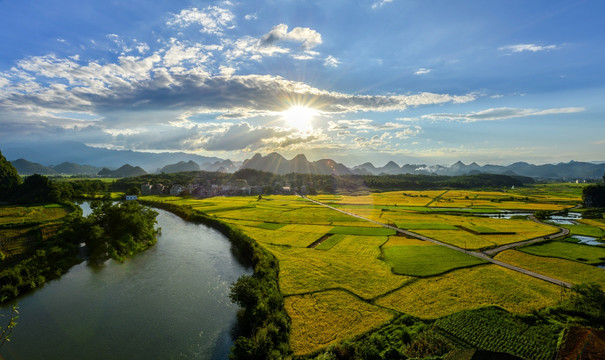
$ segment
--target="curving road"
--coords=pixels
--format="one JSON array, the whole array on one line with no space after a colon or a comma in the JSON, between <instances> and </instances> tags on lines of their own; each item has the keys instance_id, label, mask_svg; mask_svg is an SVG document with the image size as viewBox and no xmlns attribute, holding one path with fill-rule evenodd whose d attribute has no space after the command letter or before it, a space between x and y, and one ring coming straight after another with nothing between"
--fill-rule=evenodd
<instances>
[{"instance_id":1,"label":"curving road","mask_svg":"<svg viewBox=\"0 0 605 360\"><path fill-rule=\"evenodd\" d=\"M421 240L426 241L458 251L463 252L470 255L484 260L499 266L539 279L561 286L571 288L573 284L547 276L500 261L496 260L481 252L469 251L460 248L423 235L419 234L380 222L355 214L346 211L303 196L300 197L316 204L342 213L354 217L377 224L383 227L391 229L411 237ZM520 243L544 241L546 237L542 237L512 244L509 248L522 245ZM553 237L558 234L549 235L549 238ZM557 234L564 232L562 228L562 231Z\"/></svg>"},{"instance_id":2,"label":"curving road","mask_svg":"<svg viewBox=\"0 0 605 360\"><path fill-rule=\"evenodd\" d=\"M545 224L557 227L559 230L559 232L541 237L536 238L522 241L508 244L484 251L482 252L488 255L493 256L502 251L513 248L521 246L554 239L562 237L569 235L570 231L568 229L553 225L549 224ZM530 219L537 223L544 224L540 221L533 216L530 216Z\"/></svg>"}]
</instances>

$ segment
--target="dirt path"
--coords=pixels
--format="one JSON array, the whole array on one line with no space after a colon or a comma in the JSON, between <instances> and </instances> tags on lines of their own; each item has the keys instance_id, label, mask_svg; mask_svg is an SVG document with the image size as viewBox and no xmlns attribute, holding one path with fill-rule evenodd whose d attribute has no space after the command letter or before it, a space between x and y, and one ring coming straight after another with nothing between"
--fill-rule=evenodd
<instances>
[{"instance_id":1,"label":"dirt path","mask_svg":"<svg viewBox=\"0 0 605 360\"><path fill-rule=\"evenodd\" d=\"M463 252L470 255L484 260L499 266L539 279L561 286L571 288L572 284L540 274L506 263L493 259L484 253L465 250L457 247L410 231L404 230L394 226L389 225L355 214L334 207L306 197L303 198L316 204L342 213L354 217L377 224L383 227L391 229L408 236L421 240L426 241L458 251ZM530 241L540 241L537 239L527 240Z\"/></svg>"}]
</instances>

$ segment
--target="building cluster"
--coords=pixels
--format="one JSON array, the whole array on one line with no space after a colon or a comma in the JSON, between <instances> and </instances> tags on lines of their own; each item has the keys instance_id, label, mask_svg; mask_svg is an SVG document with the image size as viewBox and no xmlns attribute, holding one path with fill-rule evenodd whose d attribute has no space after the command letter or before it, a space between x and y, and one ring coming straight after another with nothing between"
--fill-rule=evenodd
<instances>
[{"instance_id":1,"label":"building cluster","mask_svg":"<svg viewBox=\"0 0 605 360\"><path fill-rule=\"evenodd\" d=\"M290 186L290 184L282 184L278 182L267 186L252 186L248 185L247 181L243 179L238 180L219 185L208 181L204 184L197 184L199 183L185 185L175 184L168 186L161 184L145 184L141 185L141 195L164 195L168 194L174 196L190 195L199 198L204 198L218 196L233 196L260 195L269 193L276 194L291 194L295 193L297 189ZM302 186L300 192L306 192L306 186Z\"/></svg>"}]
</instances>

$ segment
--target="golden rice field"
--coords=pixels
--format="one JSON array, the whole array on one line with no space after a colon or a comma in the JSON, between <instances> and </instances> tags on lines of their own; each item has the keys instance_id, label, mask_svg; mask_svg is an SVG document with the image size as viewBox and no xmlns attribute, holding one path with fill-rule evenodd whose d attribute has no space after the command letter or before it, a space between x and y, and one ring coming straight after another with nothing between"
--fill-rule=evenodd
<instances>
[{"instance_id":1,"label":"golden rice field","mask_svg":"<svg viewBox=\"0 0 605 360\"><path fill-rule=\"evenodd\" d=\"M376 304L422 318L432 319L437 318L463 310L495 305L515 313L527 313L534 309L538 309L556 304L560 296L560 287L496 265L489 264L456 270L439 276L419 279L404 287L377 300Z\"/></svg>"},{"instance_id":2,"label":"golden rice field","mask_svg":"<svg viewBox=\"0 0 605 360\"><path fill-rule=\"evenodd\" d=\"M413 278L394 274L388 264L379 258L381 254L380 246L387 241L387 237L347 235L329 250L276 246L267 245L267 249L278 259L280 268L280 289L286 295L306 293L338 288L344 289L365 299L371 299L403 285Z\"/></svg>"},{"instance_id":3,"label":"golden rice field","mask_svg":"<svg viewBox=\"0 0 605 360\"><path fill-rule=\"evenodd\" d=\"M569 260L531 255L526 253L514 250L507 250L497 255L495 259L505 262L545 275L574 284L579 284L589 282L594 282L605 288L605 269Z\"/></svg>"},{"instance_id":4,"label":"golden rice field","mask_svg":"<svg viewBox=\"0 0 605 360\"><path fill-rule=\"evenodd\" d=\"M290 340L291 348L295 355L307 354L378 327L393 318L395 313L367 303L344 291L333 290L325 292L285 297L285 307L292 320L292 328Z\"/></svg>"},{"instance_id":5,"label":"golden rice field","mask_svg":"<svg viewBox=\"0 0 605 360\"><path fill-rule=\"evenodd\" d=\"M463 254L429 243L400 236L388 236L379 225L326 208L295 196L231 197L222 197L197 200L163 196L143 198L189 206L236 226L275 256L279 264L279 287L285 296L285 305L292 322L290 343L295 355L308 354L345 339L354 337L386 323L398 312L429 319L437 318L463 310L495 305L515 313L527 313L534 309L555 305L560 299L561 290L558 286L498 266L465 259ZM537 190L525 200L522 194L510 192L444 191L398 191L358 196L318 195L311 198L385 224L391 224L463 248L482 249L556 233L558 228L524 219L494 219L471 215L475 208L491 209L548 210L567 208L577 196L577 190L562 188L561 193L553 199ZM497 255L496 259L572 282L600 278L605 287L605 270L560 259L542 258L510 250ZM408 249L422 258L418 260L408 255ZM320 238L327 244L313 247ZM441 262L439 267L431 266L431 260ZM463 214L453 208L467 208ZM589 221L586 225L603 226ZM581 271L589 275L573 275ZM394 269L404 275L395 274Z\"/></svg>"},{"instance_id":6,"label":"golden rice field","mask_svg":"<svg viewBox=\"0 0 605 360\"><path fill-rule=\"evenodd\" d=\"M17 224L26 220L29 223L50 221L59 219L67 215L69 210L66 208L59 205L48 205L46 206L0 206L0 225L5 224Z\"/></svg>"}]
</instances>

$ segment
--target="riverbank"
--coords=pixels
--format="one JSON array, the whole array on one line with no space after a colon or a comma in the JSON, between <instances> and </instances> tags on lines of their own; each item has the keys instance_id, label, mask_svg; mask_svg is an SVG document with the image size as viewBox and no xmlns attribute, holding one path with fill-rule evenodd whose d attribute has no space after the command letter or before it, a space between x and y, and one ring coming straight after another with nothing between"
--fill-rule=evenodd
<instances>
[{"instance_id":1,"label":"riverbank","mask_svg":"<svg viewBox=\"0 0 605 360\"><path fill-rule=\"evenodd\" d=\"M236 340L231 354L233 359L273 359L282 358L291 352L289 347L290 319L284 307L284 299L279 287L279 265L277 260L274 256L257 244L255 240L244 234L239 230L217 219L195 210L188 206L178 205L140 199L139 203L168 211L187 221L204 224L216 229L226 236L238 250L240 254L251 261L254 271L252 276L244 275L232 286L230 296L231 300L242 307L243 311L238 314L238 319L244 334Z\"/></svg>"}]
</instances>

